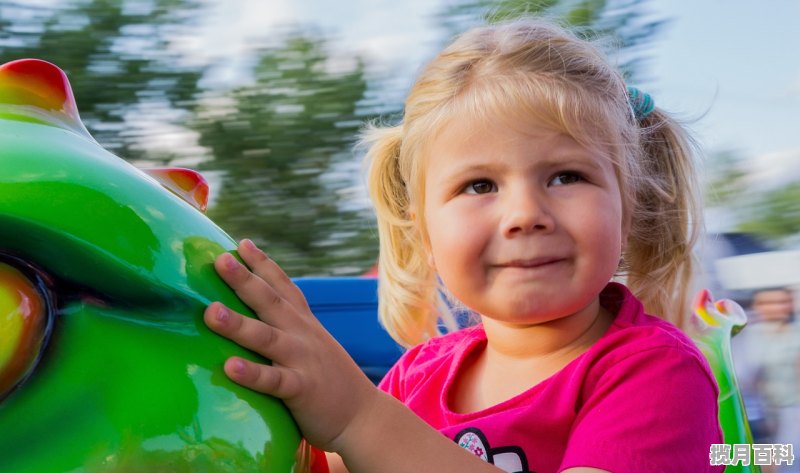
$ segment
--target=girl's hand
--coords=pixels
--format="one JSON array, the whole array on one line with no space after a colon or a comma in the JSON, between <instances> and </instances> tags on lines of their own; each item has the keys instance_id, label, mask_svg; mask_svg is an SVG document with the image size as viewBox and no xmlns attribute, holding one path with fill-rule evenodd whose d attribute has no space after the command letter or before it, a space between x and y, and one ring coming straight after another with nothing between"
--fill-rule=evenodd
<instances>
[{"instance_id":1,"label":"girl's hand","mask_svg":"<svg viewBox=\"0 0 800 473\"><path fill-rule=\"evenodd\" d=\"M275 262L270 259L249 240L243 240L237 250L247 266L242 265L230 254L224 253L215 260L215 267L220 276L257 315L259 320L236 313L215 301L205 311L204 320L213 331L271 360L273 365L258 364L235 356L227 360L224 367L225 373L234 381L251 389L283 399L295 418L306 439L319 448L330 451L337 451L337 442L349 428L358 423L359 416L368 409L380 396L379 392L340 345L323 327L311 312L303 294Z\"/></svg>"},{"instance_id":2,"label":"girl's hand","mask_svg":"<svg viewBox=\"0 0 800 473\"><path fill-rule=\"evenodd\" d=\"M499 473L498 469L465 450L433 429L394 398L378 390L361 371L346 352L322 326L311 312L302 293L276 264L248 240L244 240L237 250L249 269L227 252L216 259L215 268L222 278L257 315L258 320L235 313L218 302L209 305L204 314L205 323L217 333L272 360L272 366L260 364L234 357L226 360L224 371L234 381L251 389L283 399L307 440L320 449L340 454L349 472L356 473L364 472L403 473L421 471L435 471L441 473ZM398 444L404 448L387 448Z\"/></svg>"}]
</instances>

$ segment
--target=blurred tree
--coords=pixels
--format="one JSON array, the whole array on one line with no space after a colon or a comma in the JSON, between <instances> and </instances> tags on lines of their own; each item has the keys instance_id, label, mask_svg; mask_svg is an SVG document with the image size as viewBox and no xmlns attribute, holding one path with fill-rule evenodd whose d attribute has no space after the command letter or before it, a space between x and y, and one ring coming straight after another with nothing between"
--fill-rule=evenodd
<instances>
[{"instance_id":1,"label":"blurred tree","mask_svg":"<svg viewBox=\"0 0 800 473\"><path fill-rule=\"evenodd\" d=\"M44 58L65 70L71 82L84 123L101 145L127 160L167 165L177 154L167 152L157 155L142 144L153 139L160 123L188 124L200 133L200 143L212 152L212 160L203 167L222 176L221 188L210 216L235 237L252 237L277 258L291 275L330 272L361 273L372 265L377 253L368 206L345 197L353 195L358 174L351 151L362 117L356 114L356 103L363 99L366 83L361 62L329 57L322 38L306 38L299 34L285 36L274 32L271 41L284 44L279 47L249 50L256 62L254 82L223 95L209 91L200 94L199 81L207 69L185 65L169 42L190 35L203 14L204 0L67 0L34 5L19 1L0 1L0 63L25 57ZM226 68L223 63L208 66Z\"/></svg>"},{"instance_id":2,"label":"blurred tree","mask_svg":"<svg viewBox=\"0 0 800 473\"><path fill-rule=\"evenodd\" d=\"M612 46L618 51L620 68L631 83L639 84L647 80L647 72L645 66L646 48L667 22L663 19L648 18L647 1L637 0L463 0L448 3L440 15L440 21L451 37L471 26L486 23L495 23L528 15L536 15L555 20L574 29L580 36L587 38L610 38Z\"/></svg>"},{"instance_id":3,"label":"blurred tree","mask_svg":"<svg viewBox=\"0 0 800 473\"><path fill-rule=\"evenodd\" d=\"M765 237L778 244L791 237L796 237L800 232L800 182L795 182L767 191L757 196L749 206L747 215L740 224L738 230L755 233Z\"/></svg>"},{"instance_id":4,"label":"blurred tree","mask_svg":"<svg viewBox=\"0 0 800 473\"><path fill-rule=\"evenodd\" d=\"M191 125L201 134L200 143L211 150L215 159L204 164L204 169L221 171L222 181L219 197L209 215L234 236L251 238L260 245L292 276L323 273L360 274L374 263L378 251L369 210L364 203L356 204L352 196L359 183L352 147L364 117L359 114L358 105L368 87L361 60L337 57L326 51L326 40L311 33L292 32L286 35L277 46L263 47L256 52L258 60L253 70L254 81L224 93L206 93Z\"/></svg>"},{"instance_id":5,"label":"blurred tree","mask_svg":"<svg viewBox=\"0 0 800 473\"><path fill-rule=\"evenodd\" d=\"M203 71L196 67L182 66L178 56L169 45L171 40L186 34L202 13L202 0L153 0L148 2L117 0L66 0L32 5L19 1L0 1L0 63L28 57L47 60L64 69L70 79L82 119L93 136L107 149L127 159L142 159L147 157L146 152L136 145L145 133L153 135L154 129L138 130L127 119L133 115L146 116L149 123L176 121L176 110L184 109L197 91L197 84Z\"/></svg>"},{"instance_id":6,"label":"blurred tree","mask_svg":"<svg viewBox=\"0 0 800 473\"><path fill-rule=\"evenodd\" d=\"M744 169L744 158L732 150L723 150L709 155L705 172L706 176L703 187L705 204L711 206L736 207L745 203L744 198L748 188L747 173Z\"/></svg>"},{"instance_id":7,"label":"blurred tree","mask_svg":"<svg viewBox=\"0 0 800 473\"><path fill-rule=\"evenodd\" d=\"M708 206L725 208L735 219L735 230L755 234L779 247L786 241L800 235L800 183L794 182L767 189L759 189L753 186L749 179L748 162L744 157L732 151L726 150L709 155L705 184L705 201Z\"/></svg>"}]
</instances>

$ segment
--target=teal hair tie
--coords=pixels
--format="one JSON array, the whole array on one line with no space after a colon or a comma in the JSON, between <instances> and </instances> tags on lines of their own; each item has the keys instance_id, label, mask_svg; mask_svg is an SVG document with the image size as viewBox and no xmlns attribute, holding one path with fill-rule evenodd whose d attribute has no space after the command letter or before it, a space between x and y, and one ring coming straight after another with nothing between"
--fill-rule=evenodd
<instances>
[{"instance_id":1,"label":"teal hair tie","mask_svg":"<svg viewBox=\"0 0 800 473\"><path fill-rule=\"evenodd\" d=\"M629 86L627 87L629 103L637 120L641 120L648 116L655 108L655 104L651 96L647 93L646 93L635 87Z\"/></svg>"}]
</instances>

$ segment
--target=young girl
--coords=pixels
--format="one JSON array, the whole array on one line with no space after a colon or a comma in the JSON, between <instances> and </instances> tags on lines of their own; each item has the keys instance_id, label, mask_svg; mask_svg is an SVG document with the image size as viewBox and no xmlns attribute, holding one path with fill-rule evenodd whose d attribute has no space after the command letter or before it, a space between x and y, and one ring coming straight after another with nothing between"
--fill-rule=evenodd
<instances>
[{"instance_id":1,"label":"young girl","mask_svg":"<svg viewBox=\"0 0 800 473\"><path fill-rule=\"evenodd\" d=\"M272 260L245 239L238 250L247 268L226 253L215 262L220 275L258 315L260 320L243 317L214 302L206 312L206 323L217 332L273 360L271 367L235 358L226 361L225 372L236 382L283 399L311 444L340 456L349 472L715 472L709 465L709 444L723 442L717 418L717 387L702 355L679 329L647 312L680 323L689 312L685 303L691 270L691 250L698 227L690 149L684 132L645 95L627 88L621 76L592 45L554 26L531 19L479 28L462 35L426 67L408 95L401 125L369 131L370 192L377 211L380 238L380 317L389 333L410 348L376 389L311 314L302 294ZM480 325L437 336L437 277L451 296L480 316ZM629 287L609 281L623 275ZM333 470L346 471L335 461Z\"/></svg>"}]
</instances>

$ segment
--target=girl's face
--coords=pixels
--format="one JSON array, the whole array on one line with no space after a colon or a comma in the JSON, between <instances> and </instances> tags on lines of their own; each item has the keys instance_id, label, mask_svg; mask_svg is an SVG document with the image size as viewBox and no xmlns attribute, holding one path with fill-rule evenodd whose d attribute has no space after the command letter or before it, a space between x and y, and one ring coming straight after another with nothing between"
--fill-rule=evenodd
<instances>
[{"instance_id":1,"label":"girl's face","mask_svg":"<svg viewBox=\"0 0 800 473\"><path fill-rule=\"evenodd\" d=\"M592 304L616 271L626 235L619 185L611 162L583 147L570 137L551 130L534 121L515 129L502 123L476 125L464 120L454 120L430 145L426 159L424 217L430 243L430 259L445 285L459 300L485 317L514 326L527 326L558 319L574 314Z\"/></svg>"}]
</instances>

